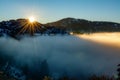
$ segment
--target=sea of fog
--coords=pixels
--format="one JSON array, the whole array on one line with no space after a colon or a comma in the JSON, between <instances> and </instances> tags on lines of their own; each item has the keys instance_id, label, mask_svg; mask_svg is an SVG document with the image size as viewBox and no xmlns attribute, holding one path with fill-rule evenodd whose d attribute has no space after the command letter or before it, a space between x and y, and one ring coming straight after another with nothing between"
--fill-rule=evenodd
<instances>
[{"instance_id":1,"label":"sea of fog","mask_svg":"<svg viewBox=\"0 0 120 80\"><path fill-rule=\"evenodd\" d=\"M41 36L29 37L25 37L20 40L16 40L8 37L1 37L0 40L0 52L10 56L13 56L16 61L17 62L23 64L28 64L33 70L36 69L37 65L38 63L39 65L39 60L47 60L50 69L50 73L54 76L59 76L65 73L68 75L72 76L87 77L94 74L99 75L116 75L116 72L117 66L120 62L120 46L117 46L116 48L116 44L120 45L120 33L95 33L97 34L85 35L74 35L62 36L58 35L54 36Z\"/></svg>"}]
</instances>

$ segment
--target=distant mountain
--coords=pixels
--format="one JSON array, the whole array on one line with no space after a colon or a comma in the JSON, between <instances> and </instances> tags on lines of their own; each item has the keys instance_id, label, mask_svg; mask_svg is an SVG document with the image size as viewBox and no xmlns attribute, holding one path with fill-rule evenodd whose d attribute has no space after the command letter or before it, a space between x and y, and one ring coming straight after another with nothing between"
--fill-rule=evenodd
<instances>
[{"instance_id":1,"label":"distant mountain","mask_svg":"<svg viewBox=\"0 0 120 80\"><path fill-rule=\"evenodd\" d=\"M40 35L45 34L49 35L54 34L67 34L65 30L63 29L51 26L47 26L38 22L30 23L28 19L16 19L18 20L14 20L4 21L0 22L0 36L8 35L14 38L16 38L21 35L28 34L32 35L33 37L34 33L42 34Z\"/></svg>"},{"instance_id":2,"label":"distant mountain","mask_svg":"<svg viewBox=\"0 0 120 80\"><path fill-rule=\"evenodd\" d=\"M101 32L120 32L120 24L119 23L111 22L97 21L90 21L82 19L69 18L65 18L63 19L62 19L58 21L50 23L45 24L45 25L50 26L54 26L58 28L62 28L67 30L68 32L72 32L71 31L75 33L86 33Z\"/></svg>"},{"instance_id":3,"label":"distant mountain","mask_svg":"<svg viewBox=\"0 0 120 80\"><path fill-rule=\"evenodd\" d=\"M69 34L70 32L77 33L87 33L104 32L120 32L120 25L119 23L111 22L95 21L90 21L82 19L69 18L66 18L62 19L58 21L45 24L42 24L38 22L35 22L31 24L28 19L20 19L14 20L4 21L0 22L0 36L8 35L14 38L18 38L21 35L27 34L33 36L34 34L47 35L65 34Z\"/></svg>"}]
</instances>

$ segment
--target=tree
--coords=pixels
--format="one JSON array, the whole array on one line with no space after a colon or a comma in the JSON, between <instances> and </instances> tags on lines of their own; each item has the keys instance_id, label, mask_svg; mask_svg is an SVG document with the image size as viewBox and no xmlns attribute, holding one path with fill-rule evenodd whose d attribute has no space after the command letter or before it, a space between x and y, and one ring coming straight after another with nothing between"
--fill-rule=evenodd
<instances>
[{"instance_id":1,"label":"tree","mask_svg":"<svg viewBox=\"0 0 120 80\"><path fill-rule=\"evenodd\" d=\"M43 80L52 80L50 77L46 76L45 76Z\"/></svg>"},{"instance_id":2,"label":"tree","mask_svg":"<svg viewBox=\"0 0 120 80\"><path fill-rule=\"evenodd\" d=\"M120 64L118 64L118 70L117 68L118 76L117 80L120 80Z\"/></svg>"},{"instance_id":3,"label":"tree","mask_svg":"<svg viewBox=\"0 0 120 80\"><path fill-rule=\"evenodd\" d=\"M47 60L45 60L41 62L40 73L41 78L42 80L45 76L49 76L49 69L48 65Z\"/></svg>"}]
</instances>

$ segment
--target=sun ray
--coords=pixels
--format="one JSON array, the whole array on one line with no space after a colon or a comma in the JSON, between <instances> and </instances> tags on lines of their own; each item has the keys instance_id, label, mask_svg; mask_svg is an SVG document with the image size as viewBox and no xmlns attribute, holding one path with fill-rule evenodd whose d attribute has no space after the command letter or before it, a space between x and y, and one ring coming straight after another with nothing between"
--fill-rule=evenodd
<instances>
[{"instance_id":1,"label":"sun ray","mask_svg":"<svg viewBox=\"0 0 120 80\"><path fill-rule=\"evenodd\" d=\"M23 32L24 32L24 31L26 27L24 27L28 24L24 22L21 26L23 28L16 34L18 35Z\"/></svg>"},{"instance_id":2,"label":"sun ray","mask_svg":"<svg viewBox=\"0 0 120 80\"><path fill-rule=\"evenodd\" d=\"M35 19L32 18L32 19L30 18L29 19L26 19L26 21L20 23L20 26L21 26L21 30L17 33L18 36L21 32L23 35L24 33L29 33L32 37L36 31L37 32L37 31L41 31L41 27L42 25L36 21L35 21ZM33 20L32 20L33 19Z\"/></svg>"}]
</instances>

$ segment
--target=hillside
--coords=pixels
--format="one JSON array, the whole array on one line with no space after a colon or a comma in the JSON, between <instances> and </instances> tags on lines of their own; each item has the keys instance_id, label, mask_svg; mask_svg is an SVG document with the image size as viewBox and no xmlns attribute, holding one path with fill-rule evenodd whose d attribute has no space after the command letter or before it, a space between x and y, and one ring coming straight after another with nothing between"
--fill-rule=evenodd
<instances>
[{"instance_id":1,"label":"hillside","mask_svg":"<svg viewBox=\"0 0 120 80\"><path fill-rule=\"evenodd\" d=\"M63 19L62 19L58 21L45 24L39 23L40 22L35 22L31 24L28 20L29 19L20 19L14 20L4 21L0 22L0 36L8 35L9 36L14 38L18 38L21 35L25 35L27 34L33 36L34 34L47 35L53 35L60 34L64 35L65 34L69 34L71 32L79 34L80 33L88 33L105 32L120 32L120 25L119 23L111 22L95 21L90 21L82 19L69 18L65 18Z\"/></svg>"},{"instance_id":2,"label":"hillside","mask_svg":"<svg viewBox=\"0 0 120 80\"><path fill-rule=\"evenodd\" d=\"M111 22L97 21L90 21L82 19L69 18L66 18L62 19L58 21L50 23L45 24L45 25L50 26L54 26L58 28L62 28L66 29L66 30L71 32L71 31L75 33L86 33L101 32L119 32L120 30L120 24L119 23Z\"/></svg>"},{"instance_id":3,"label":"hillside","mask_svg":"<svg viewBox=\"0 0 120 80\"><path fill-rule=\"evenodd\" d=\"M67 34L67 33L64 29L51 26L47 26L38 22L30 23L28 19L16 19L18 20L14 20L4 21L0 22L0 36L8 35L9 36L15 38L20 37L18 36L27 34L33 36L34 34L47 35L60 34L64 35L62 34Z\"/></svg>"}]
</instances>

